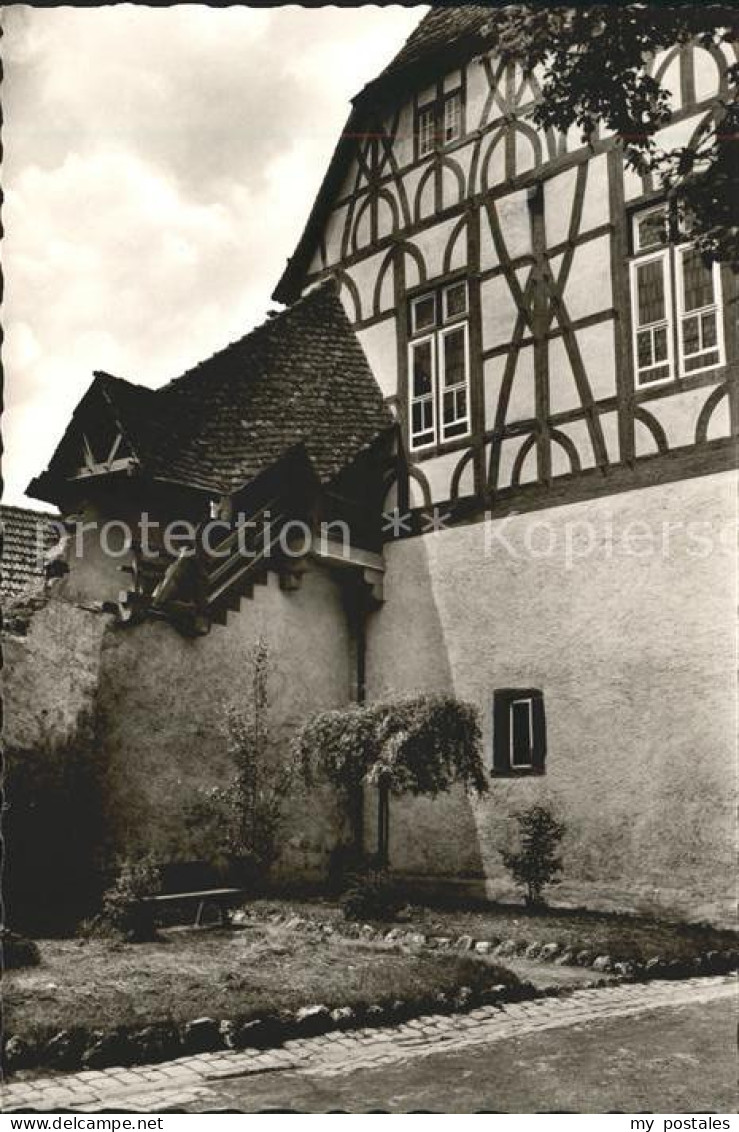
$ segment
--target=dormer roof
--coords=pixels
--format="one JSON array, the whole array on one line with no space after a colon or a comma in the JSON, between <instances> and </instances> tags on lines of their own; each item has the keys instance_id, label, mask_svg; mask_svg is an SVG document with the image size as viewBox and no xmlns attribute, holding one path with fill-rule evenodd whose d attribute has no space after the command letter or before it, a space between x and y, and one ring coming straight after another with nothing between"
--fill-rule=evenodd
<instances>
[{"instance_id":1,"label":"dormer roof","mask_svg":"<svg viewBox=\"0 0 739 1132\"><path fill-rule=\"evenodd\" d=\"M99 373L81 401L46 471L28 487L30 496L55 502L65 490L75 454L79 452L84 419L110 420L121 430L139 475L216 495L234 493L296 446L302 444L320 482L328 483L393 425L392 417L333 286L330 282L312 290L298 302L156 391Z\"/></svg>"}]
</instances>

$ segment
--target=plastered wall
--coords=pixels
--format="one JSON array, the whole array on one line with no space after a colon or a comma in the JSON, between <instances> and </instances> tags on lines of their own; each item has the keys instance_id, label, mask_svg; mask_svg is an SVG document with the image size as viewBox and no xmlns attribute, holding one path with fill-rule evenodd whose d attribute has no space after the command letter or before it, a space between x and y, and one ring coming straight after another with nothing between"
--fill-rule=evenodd
<instances>
[{"instance_id":1,"label":"plastered wall","mask_svg":"<svg viewBox=\"0 0 739 1132\"><path fill-rule=\"evenodd\" d=\"M498 853L512 833L512 814L536 800L548 800L567 823L564 882L554 895L564 902L729 922L735 916L736 776L736 476L724 473L442 532L387 546L386 604L370 623L368 666L369 696L420 690L447 691L477 703L483 716L485 765L492 763L492 696L496 687L538 687L544 691L549 751L543 778L490 779L490 795L478 802L461 794L433 801L400 799L391 802L391 863L403 873L459 882L466 880L495 899L513 892Z\"/></svg>"},{"instance_id":2,"label":"plastered wall","mask_svg":"<svg viewBox=\"0 0 739 1132\"><path fill-rule=\"evenodd\" d=\"M192 858L184 814L197 789L223 783L231 773L223 728L224 704L248 695L249 653L260 634L266 640L276 666L270 683L272 731L287 746L295 726L316 710L345 704L350 696L352 671L349 640L340 590L329 573L316 566L305 572L299 591L282 592L275 574L220 625L203 637L188 640L163 621L122 628L115 626L110 616L87 611L65 599L53 599L31 619L27 636L5 639L4 707L6 743L33 748L48 733L59 741L71 735L82 712L94 716L98 751L104 771L104 805L109 848L122 854L148 848L167 860ZM323 876L344 820L330 791L312 793L309 805L299 788L288 812L283 833L283 855L277 869L294 876Z\"/></svg>"}]
</instances>

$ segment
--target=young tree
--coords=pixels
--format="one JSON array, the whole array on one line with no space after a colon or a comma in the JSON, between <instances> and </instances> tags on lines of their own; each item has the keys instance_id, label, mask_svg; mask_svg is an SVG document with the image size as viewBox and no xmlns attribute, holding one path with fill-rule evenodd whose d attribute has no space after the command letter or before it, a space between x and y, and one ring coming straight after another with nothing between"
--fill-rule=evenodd
<instances>
[{"instance_id":1,"label":"young tree","mask_svg":"<svg viewBox=\"0 0 739 1132\"><path fill-rule=\"evenodd\" d=\"M224 784L200 793L189 803L189 823L193 837L202 848L203 856L217 864L228 863L239 868L246 880L259 880L278 855L278 837L285 801L294 779L292 761L285 756L280 743L273 730L271 688L274 664L267 642L260 636L247 658L248 677L243 698L227 703L224 708L224 726L227 748L234 770L232 778Z\"/></svg>"},{"instance_id":2,"label":"young tree","mask_svg":"<svg viewBox=\"0 0 739 1132\"><path fill-rule=\"evenodd\" d=\"M502 850L501 855L505 866L511 873L515 882L525 889L525 902L530 908L544 905L543 890L546 885L559 883L559 874L562 870L562 863L557 851L565 830L564 824L557 821L547 807L536 804L516 815L518 824L519 852Z\"/></svg>"},{"instance_id":3,"label":"young tree","mask_svg":"<svg viewBox=\"0 0 739 1132\"><path fill-rule=\"evenodd\" d=\"M626 161L641 173L653 173L676 206L675 224L686 227L707 258L728 263L734 271L739 270L739 111L739 62L728 63L720 52L724 45L737 42L739 11L734 6L687 4L670 7L601 4L588 7L551 7L507 6L492 12L486 28L502 57L520 62L529 73L539 67L542 98L531 113L535 124L564 131L576 124L586 143L594 139L599 123L622 140ZM724 65L725 75L717 106L691 144L660 150L655 135L672 120L673 95L652 72L657 53L692 41L712 52Z\"/></svg>"},{"instance_id":4,"label":"young tree","mask_svg":"<svg viewBox=\"0 0 739 1132\"><path fill-rule=\"evenodd\" d=\"M296 735L293 746L296 760L305 782L310 786L320 775L340 790L348 801L363 782L378 788L378 813L377 856L382 867L388 864L389 826L389 796L407 792L434 797L448 790L455 782L481 795L487 791L488 785L482 761L480 725L476 706L445 696L420 695L323 712L311 718Z\"/></svg>"}]
</instances>

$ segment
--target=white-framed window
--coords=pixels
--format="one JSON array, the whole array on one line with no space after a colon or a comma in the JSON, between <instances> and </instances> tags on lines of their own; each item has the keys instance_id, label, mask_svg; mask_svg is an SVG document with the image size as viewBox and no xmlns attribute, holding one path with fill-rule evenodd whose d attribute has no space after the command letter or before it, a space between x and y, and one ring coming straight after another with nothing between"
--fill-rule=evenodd
<instances>
[{"instance_id":1,"label":"white-framed window","mask_svg":"<svg viewBox=\"0 0 739 1132\"><path fill-rule=\"evenodd\" d=\"M436 104L432 103L419 109L418 116L418 154L419 158L426 156L435 149L436 117Z\"/></svg>"},{"instance_id":2,"label":"white-framed window","mask_svg":"<svg viewBox=\"0 0 739 1132\"><path fill-rule=\"evenodd\" d=\"M720 304L720 269L716 263L706 267L699 252L695 247L689 245L676 248L676 268L677 306L679 326L679 344L682 372L687 375L715 367L724 364L723 340Z\"/></svg>"},{"instance_id":3,"label":"white-framed window","mask_svg":"<svg viewBox=\"0 0 739 1132\"><path fill-rule=\"evenodd\" d=\"M673 340L671 282L668 251L664 251L635 261L631 266L631 280L636 384L640 386L668 380L673 377Z\"/></svg>"},{"instance_id":4,"label":"white-framed window","mask_svg":"<svg viewBox=\"0 0 739 1132\"><path fill-rule=\"evenodd\" d=\"M521 698L511 699L509 703L510 721L509 750L510 766L514 769L533 767L534 738L533 717L533 701L531 695Z\"/></svg>"},{"instance_id":5,"label":"white-framed window","mask_svg":"<svg viewBox=\"0 0 739 1132\"><path fill-rule=\"evenodd\" d=\"M470 378L467 282L463 279L437 288L412 299L410 303L409 390L410 450L417 451L466 436L470 430Z\"/></svg>"},{"instance_id":6,"label":"white-framed window","mask_svg":"<svg viewBox=\"0 0 739 1132\"><path fill-rule=\"evenodd\" d=\"M418 107L416 114L417 157L420 159L429 155L439 147L449 145L461 138L464 132L463 97L462 90L460 88Z\"/></svg>"},{"instance_id":7,"label":"white-framed window","mask_svg":"<svg viewBox=\"0 0 739 1132\"><path fill-rule=\"evenodd\" d=\"M688 242L669 243L667 206L660 205L634 214L632 230L634 254L630 264L630 277L636 385L641 387L673 380L715 368L725 363L722 320L720 271L718 265L707 266L698 250Z\"/></svg>"},{"instance_id":8,"label":"white-framed window","mask_svg":"<svg viewBox=\"0 0 739 1132\"><path fill-rule=\"evenodd\" d=\"M460 138L462 133L462 105L461 90L456 90L444 99L443 130L443 138L444 144L448 144Z\"/></svg>"}]
</instances>

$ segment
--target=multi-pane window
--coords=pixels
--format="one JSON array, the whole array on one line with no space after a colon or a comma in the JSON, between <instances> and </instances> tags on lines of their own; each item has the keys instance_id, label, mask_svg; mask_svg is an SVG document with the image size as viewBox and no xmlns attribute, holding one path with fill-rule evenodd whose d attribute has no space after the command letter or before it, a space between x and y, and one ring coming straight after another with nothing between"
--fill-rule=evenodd
<instances>
[{"instance_id":1,"label":"multi-pane window","mask_svg":"<svg viewBox=\"0 0 739 1132\"><path fill-rule=\"evenodd\" d=\"M410 449L415 451L466 436L470 429L468 308L467 283L463 280L443 286L412 299L410 305L409 379Z\"/></svg>"},{"instance_id":2,"label":"multi-pane window","mask_svg":"<svg viewBox=\"0 0 739 1132\"><path fill-rule=\"evenodd\" d=\"M635 215L633 223L634 258L631 263L631 285L634 332L634 354L637 386L644 386L711 369L724 363L721 311L720 277L718 265L705 265L700 252L688 243L669 244L667 214L663 205Z\"/></svg>"},{"instance_id":3,"label":"multi-pane window","mask_svg":"<svg viewBox=\"0 0 739 1132\"><path fill-rule=\"evenodd\" d=\"M423 105L418 109L416 129L418 144L418 157L422 158L430 154L440 145L447 145L459 139L463 134L462 91L458 89L440 98Z\"/></svg>"}]
</instances>

